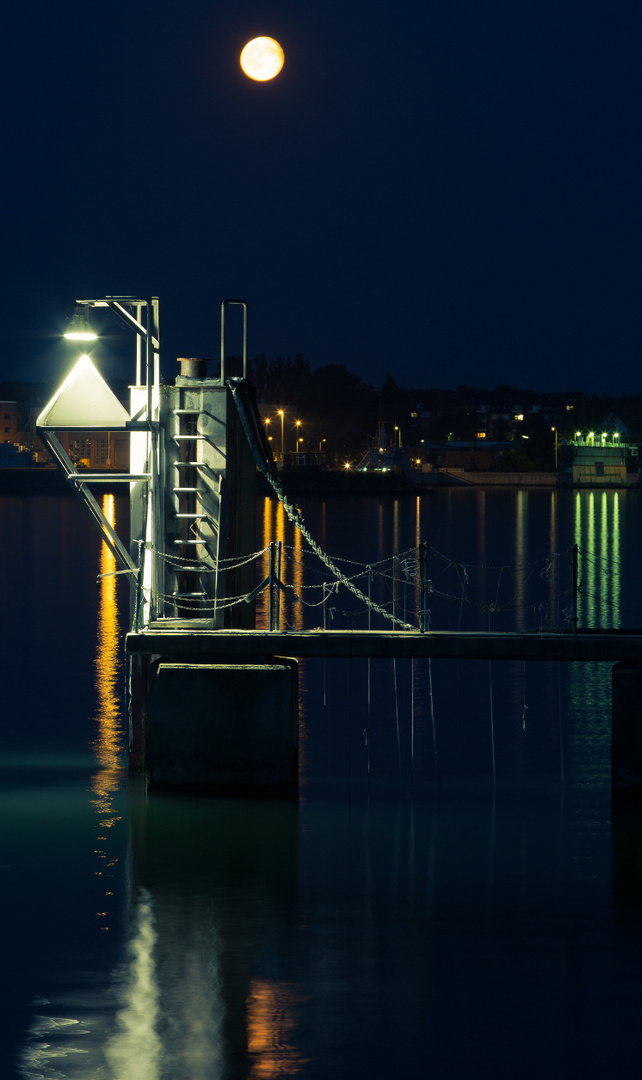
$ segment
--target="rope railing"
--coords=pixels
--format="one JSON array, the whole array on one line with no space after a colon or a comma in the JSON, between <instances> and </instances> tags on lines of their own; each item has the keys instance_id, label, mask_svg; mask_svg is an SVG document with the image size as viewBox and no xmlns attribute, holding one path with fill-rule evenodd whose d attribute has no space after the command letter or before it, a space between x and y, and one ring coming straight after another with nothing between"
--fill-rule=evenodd
<instances>
[{"instance_id":1,"label":"rope railing","mask_svg":"<svg viewBox=\"0 0 642 1080\"><path fill-rule=\"evenodd\" d=\"M371 610L403 629L412 630L417 628L405 621L398 618L392 613L374 602L368 597L348 578L343 574L336 562L327 555L309 532L303 521L301 512L289 502L277 477L273 475L271 471L266 471L264 474L283 506L288 517L294 524L311 548L331 572L335 579L365 604Z\"/></svg>"},{"instance_id":2,"label":"rope railing","mask_svg":"<svg viewBox=\"0 0 642 1080\"><path fill-rule=\"evenodd\" d=\"M313 540L310 553L286 544L281 545L292 566L298 559L300 580L295 587L279 582L305 609L318 609L339 597L343 588L360 602L359 610L343 608L336 602L332 607L332 617L342 616L351 620L370 613L379 615L399 628L414 630L421 627L427 616L434 620L433 609L419 602L421 550L414 548L371 564L329 557ZM530 611L538 627L550 622L551 600L527 596L527 588L534 583L544 587L556 586L555 600L558 615L563 615L562 602L572 594L571 584L562 589L559 580L559 553L552 559L548 556L519 566L463 564L426 545L427 554L426 592L432 604L442 602L458 610L459 618L457 629L461 629L461 611L466 607L485 613L497 614ZM192 612L214 613L254 599L262 589L254 589L245 593L217 600L211 597L181 597L181 606ZM211 572L217 568L193 560L186 560L159 552L175 572L190 571ZM236 559L220 560L219 569L234 569L253 561L258 562L269 552L270 544L252 553ZM474 596L475 578L493 576L493 584L485 583L487 592L480 596ZM377 600L365 592L366 581L369 587L378 587L380 595ZM176 599L172 594L162 594L161 599L169 604ZM332 581L322 571L330 567L336 572ZM318 563L310 562L310 555L317 556Z\"/></svg>"},{"instance_id":3,"label":"rope railing","mask_svg":"<svg viewBox=\"0 0 642 1080\"><path fill-rule=\"evenodd\" d=\"M565 585L566 564L570 565L570 551L560 551L518 565L464 563L427 544L369 563L328 555L310 534L298 509L282 494L281 500L289 520L307 542L306 548L280 542L284 553L284 576L296 582L296 587L272 576L272 583L286 593L281 619L286 626L290 621L288 607L294 601L310 612L323 609L324 621L342 619L354 626L361 620L375 616L401 630L414 630L449 624L448 609L453 613L454 629L461 630L464 610L472 610L484 615L519 615L522 626L534 630L566 629L576 621L577 603L570 572ZM205 574L237 569L253 561L258 565L270 553L270 544L246 555L219 561L218 567L209 562L156 552L176 573L194 571ZM181 596L181 608L191 616L210 615L256 599L268 586L268 579L246 593L217 599L210 596ZM610 568L589 552L581 550L582 565L597 566L596 573L608 576ZM164 592L158 599L167 604L176 603L176 596ZM349 595L356 604L342 604L339 597ZM578 581L577 590L581 596L584 582ZM300 615L296 629L302 629ZM281 491L277 480L274 491Z\"/></svg>"}]
</instances>

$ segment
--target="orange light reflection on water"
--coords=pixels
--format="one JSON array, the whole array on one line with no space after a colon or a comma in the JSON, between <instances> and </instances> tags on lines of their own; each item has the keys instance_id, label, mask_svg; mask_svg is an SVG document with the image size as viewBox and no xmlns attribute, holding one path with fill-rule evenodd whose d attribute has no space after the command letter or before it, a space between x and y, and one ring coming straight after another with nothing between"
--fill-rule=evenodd
<instances>
[{"instance_id":1,"label":"orange light reflection on water","mask_svg":"<svg viewBox=\"0 0 642 1080\"><path fill-rule=\"evenodd\" d=\"M281 579L283 584L292 586L295 595L301 597L304 584L303 549L301 532L289 523L282 503L266 497L263 508L263 529L262 544L265 549L260 564L261 581L268 577L270 556L269 544L281 542L282 546ZM303 629L304 623L303 603L292 599L281 590L280 603L280 629ZM257 599L256 612L257 628L265 629L269 628L269 588L266 587Z\"/></svg>"},{"instance_id":2,"label":"orange light reflection on water","mask_svg":"<svg viewBox=\"0 0 642 1080\"><path fill-rule=\"evenodd\" d=\"M286 984L256 978L251 981L247 1004L247 1048L252 1062L247 1080L260 1080L258 1078L291 1076L300 1072L308 1060L303 1058L293 1043L293 1035L297 1026L293 1008L299 999Z\"/></svg>"},{"instance_id":3,"label":"orange light reflection on water","mask_svg":"<svg viewBox=\"0 0 642 1080\"><path fill-rule=\"evenodd\" d=\"M287 585L291 585L296 596L303 597L304 575L303 544L300 531L289 522L282 503L266 496L263 504L261 545L265 549L259 566L260 582L268 578L270 557L269 544L275 542L282 542L281 580ZM305 721L306 717L305 698L305 664L299 661L298 670L299 762L301 787L305 782L305 744L306 740ZM294 601L288 594L281 591L279 624L281 629L304 629L304 605L302 600ZM256 600L256 626L260 629L269 629L269 609L270 601L269 590L267 586Z\"/></svg>"},{"instance_id":4,"label":"orange light reflection on water","mask_svg":"<svg viewBox=\"0 0 642 1080\"><path fill-rule=\"evenodd\" d=\"M105 543L101 545L97 639L95 662L95 680L98 702L96 716L97 734L92 744L92 750L100 767L90 778L89 791L93 797L90 802L99 817L99 834L96 838L97 846L95 853L100 863L95 873L106 878L106 897L114 894L108 887L117 861L103 845L108 839L106 832L122 819L113 806L113 795L122 785L124 774L121 704L117 689L121 671L119 653L120 631L116 593L118 579L114 573L117 569L115 557ZM102 510L112 527L116 526L115 499L113 495L103 495ZM100 929L109 929L105 922L106 912L96 912L102 921Z\"/></svg>"}]
</instances>

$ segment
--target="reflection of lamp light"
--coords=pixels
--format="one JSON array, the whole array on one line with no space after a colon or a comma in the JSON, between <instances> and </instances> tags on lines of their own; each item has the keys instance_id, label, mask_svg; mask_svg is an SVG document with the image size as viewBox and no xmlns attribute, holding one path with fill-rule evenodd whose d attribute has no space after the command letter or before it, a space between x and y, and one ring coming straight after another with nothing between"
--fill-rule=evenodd
<instances>
[{"instance_id":1,"label":"reflection of lamp light","mask_svg":"<svg viewBox=\"0 0 642 1080\"><path fill-rule=\"evenodd\" d=\"M91 341L96 340L98 336L92 327L88 308L82 306L77 306L71 318L67 329L63 335L67 340L78 341Z\"/></svg>"},{"instance_id":2,"label":"reflection of lamp light","mask_svg":"<svg viewBox=\"0 0 642 1080\"><path fill-rule=\"evenodd\" d=\"M95 854L99 860L95 874L101 878L105 898L100 905L108 910L95 913L101 918L100 930L110 930L113 916L112 907L114 868L119 859L111 852L106 832L120 821L114 800L124 781L122 723L118 692L120 671L119 646L120 634L117 600L117 564L113 552L103 542L100 553L100 564L97 639L95 662L95 681L98 705L96 714L97 736L91 746L100 767L90 780L88 791L92 794L91 803L98 817L99 833ZM102 512L112 528L116 527L115 496L109 493L102 498Z\"/></svg>"}]
</instances>

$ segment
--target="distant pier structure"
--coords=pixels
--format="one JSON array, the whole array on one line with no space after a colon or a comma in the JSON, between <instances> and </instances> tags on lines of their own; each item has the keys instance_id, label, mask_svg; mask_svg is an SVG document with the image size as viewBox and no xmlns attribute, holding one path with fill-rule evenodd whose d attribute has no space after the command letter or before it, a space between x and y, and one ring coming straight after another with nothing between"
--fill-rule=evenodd
<instances>
[{"instance_id":1,"label":"distant pier structure","mask_svg":"<svg viewBox=\"0 0 642 1080\"><path fill-rule=\"evenodd\" d=\"M85 350L36 422L39 434L98 527L130 584L130 628L127 638L128 676L129 760L132 771L145 773L149 788L292 797L298 789L298 658L307 656L541 660L610 662L613 666L612 780L614 798L642 804L642 631L582 631L577 624L577 572L574 568L574 617L569 632L503 633L439 632L393 620L391 632L281 631L272 622L272 595L269 630L255 630L254 599L264 585L255 584L255 482L257 466L272 483L289 515L338 581L359 593L314 541L281 490L273 468L272 455L247 378L247 304L229 299L221 305L220 370L212 371L205 358L182 358L173 384L160 383L160 305L157 297L112 296L78 300L66 336L86 350L96 337L89 318L94 308L105 309L135 335L135 376L128 409L115 397ZM130 485L130 537L119 537L92 494L92 485L105 482L105 474L77 470L59 436L93 432L129 434L130 472L109 475L109 481ZM230 306L242 309L243 376L226 373L226 320ZM280 585L271 557L269 582L278 597Z\"/></svg>"},{"instance_id":2,"label":"distant pier structure","mask_svg":"<svg viewBox=\"0 0 642 1080\"><path fill-rule=\"evenodd\" d=\"M145 772L150 787L282 795L296 793L298 756L297 661L291 658L218 656L212 662L198 650L172 654L170 636L179 630L195 642L202 631L254 629L254 602L234 602L254 591L255 487L257 456L265 461L270 454L247 382L247 304L237 299L222 302L220 371L212 375L206 358L181 358L174 384L160 383L160 317L158 297L115 296L79 300L70 324L70 340L89 343L96 336L89 318L93 308L106 308L136 336L136 365L128 412L111 391L85 351L37 421L38 432L92 517L131 583L131 631L167 634L168 649L129 654L129 749L131 769ZM130 485L130 535L128 545L114 532L92 493L92 484L105 481L105 475L78 471L59 438L62 431L130 431L130 472L108 477ZM241 308L243 323L243 377L226 377L226 321L230 306Z\"/></svg>"}]
</instances>

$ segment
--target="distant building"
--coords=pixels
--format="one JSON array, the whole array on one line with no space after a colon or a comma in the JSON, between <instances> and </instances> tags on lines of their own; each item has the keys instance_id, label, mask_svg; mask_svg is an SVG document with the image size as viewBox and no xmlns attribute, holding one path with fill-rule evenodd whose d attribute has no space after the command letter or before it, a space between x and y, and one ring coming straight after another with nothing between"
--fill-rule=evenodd
<instances>
[{"instance_id":1,"label":"distant building","mask_svg":"<svg viewBox=\"0 0 642 1080\"><path fill-rule=\"evenodd\" d=\"M454 469L468 471L488 471L494 467L497 456L497 446L479 448L474 445L445 448L438 461L439 465L447 470Z\"/></svg>"},{"instance_id":2,"label":"distant building","mask_svg":"<svg viewBox=\"0 0 642 1080\"><path fill-rule=\"evenodd\" d=\"M287 469L311 469L315 470L321 468L323 455L318 452L310 451L286 451L283 457L283 467Z\"/></svg>"},{"instance_id":3,"label":"distant building","mask_svg":"<svg viewBox=\"0 0 642 1080\"><path fill-rule=\"evenodd\" d=\"M628 480L626 458L631 455L637 455L639 447L620 442L619 434L596 434L592 432L584 436L579 435L573 440L563 443L559 449L560 455L560 483L564 485L600 487L610 486L617 487L627 486Z\"/></svg>"},{"instance_id":4,"label":"distant building","mask_svg":"<svg viewBox=\"0 0 642 1080\"><path fill-rule=\"evenodd\" d=\"M129 468L129 444L130 440L128 432L89 432L76 431L72 432L60 432L60 443L76 466L91 471L99 471L108 469L126 472Z\"/></svg>"},{"instance_id":5,"label":"distant building","mask_svg":"<svg viewBox=\"0 0 642 1080\"><path fill-rule=\"evenodd\" d=\"M8 443L12 444L17 442L17 403L14 401L0 401L0 444Z\"/></svg>"}]
</instances>

